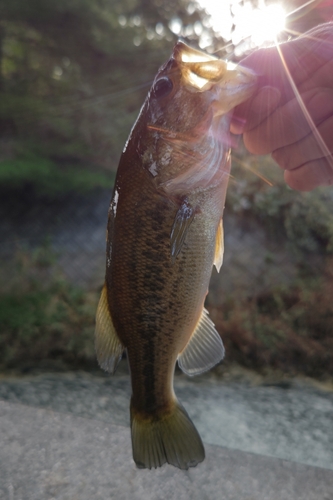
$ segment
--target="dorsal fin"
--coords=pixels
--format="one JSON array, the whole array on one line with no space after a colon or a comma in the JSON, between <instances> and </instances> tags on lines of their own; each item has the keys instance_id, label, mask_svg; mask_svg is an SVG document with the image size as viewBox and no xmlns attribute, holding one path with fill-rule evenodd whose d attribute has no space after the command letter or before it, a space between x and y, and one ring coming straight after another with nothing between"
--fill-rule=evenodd
<instances>
[{"instance_id":1,"label":"dorsal fin","mask_svg":"<svg viewBox=\"0 0 333 500\"><path fill-rule=\"evenodd\" d=\"M223 228L222 219L221 217L218 227L216 235L215 252L214 260L214 264L218 273L220 270L223 262L224 246L224 233Z\"/></svg>"},{"instance_id":2,"label":"dorsal fin","mask_svg":"<svg viewBox=\"0 0 333 500\"><path fill-rule=\"evenodd\" d=\"M122 354L125 348L121 343L114 328L108 306L106 284L104 284L98 306L96 316L95 341L95 348L98 362L101 368L113 374L114 373L119 362L121 360Z\"/></svg>"},{"instance_id":3,"label":"dorsal fin","mask_svg":"<svg viewBox=\"0 0 333 500\"><path fill-rule=\"evenodd\" d=\"M225 352L221 338L215 328L214 324L208 316L207 310L203 308L201 316L191 337L188 343L182 352L178 356L178 364L182 371L188 375L192 376L200 374L210 369L223 359Z\"/></svg>"}]
</instances>

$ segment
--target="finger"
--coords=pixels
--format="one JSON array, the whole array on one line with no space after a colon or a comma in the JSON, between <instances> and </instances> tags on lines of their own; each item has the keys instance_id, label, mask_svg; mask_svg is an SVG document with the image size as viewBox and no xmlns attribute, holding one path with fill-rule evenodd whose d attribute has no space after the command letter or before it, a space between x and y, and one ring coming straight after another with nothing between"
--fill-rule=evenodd
<instances>
[{"instance_id":1,"label":"finger","mask_svg":"<svg viewBox=\"0 0 333 500\"><path fill-rule=\"evenodd\" d=\"M311 76L299 85L298 84L298 88L299 92L304 92L311 89L318 87L322 87L331 88L333 87L333 45L332 47L332 59L316 69Z\"/></svg>"},{"instance_id":2,"label":"finger","mask_svg":"<svg viewBox=\"0 0 333 500\"><path fill-rule=\"evenodd\" d=\"M293 189L301 191L310 191L320 186L328 186L333 184L333 170L327 158L322 158L322 159L309 162L296 169L290 170L286 170L284 173L285 182Z\"/></svg>"},{"instance_id":3,"label":"finger","mask_svg":"<svg viewBox=\"0 0 333 500\"><path fill-rule=\"evenodd\" d=\"M332 132L333 128L333 116L331 116L317 127L317 134L312 133L301 140L293 144L277 150L273 152L272 157L279 165L283 169L291 170L300 166L308 162L332 155L333 149L333 136Z\"/></svg>"},{"instance_id":4,"label":"finger","mask_svg":"<svg viewBox=\"0 0 333 500\"><path fill-rule=\"evenodd\" d=\"M258 82L259 88L270 87L279 89L281 94L280 105L294 98L294 90L289 79L301 90L306 91L319 86L332 88L333 84L333 23L320 26L296 39L271 48L259 49L241 61L241 65L248 67L258 75ZM247 119L248 102L245 107L239 106L236 110L235 116Z\"/></svg>"},{"instance_id":5,"label":"finger","mask_svg":"<svg viewBox=\"0 0 333 500\"><path fill-rule=\"evenodd\" d=\"M294 68L297 72L295 76L297 82L303 81L306 82L321 71L320 80L323 86L325 85L330 86L332 82L333 40L333 23L327 23L327 24L319 26L307 32L297 39L291 42L294 46L294 53L297 59L297 64ZM329 65L331 70L327 70ZM293 68L289 69L293 72Z\"/></svg>"},{"instance_id":6,"label":"finger","mask_svg":"<svg viewBox=\"0 0 333 500\"><path fill-rule=\"evenodd\" d=\"M280 80L284 87L285 65L293 77L294 81L297 85L310 79L318 69L329 61L333 61L333 23L328 23L314 29L291 41L286 42L273 47L260 49L252 53L241 61L241 65L250 68L265 79L265 85L281 88L278 83Z\"/></svg>"},{"instance_id":7,"label":"finger","mask_svg":"<svg viewBox=\"0 0 333 500\"><path fill-rule=\"evenodd\" d=\"M304 92L319 86L333 88L333 73L332 69L333 63L333 24L316 28L295 40L278 46L265 49L260 49L253 53L242 61L242 65L248 67L258 75L259 92L250 100L236 108L231 129L233 133L242 133L256 126L276 108L278 91L280 91L280 105L294 98L294 90L290 82L289 78ZM278 89L274 92L267 89Z\"/></svg>"},{"instance_id":8,"label":"finger","mask_svg":"<svg viewBox=\"0 0 333 500\"><path fill-rule=\"evenodd\" d=\"M306 92L300 96L302 100L302 106L296 98L288 102L283 106L277 108L270 116L254 129L244 133L244 143L246 147L251 153L258 154L266 154L297 142L309 134L313 128L313 124L318 124L333 114L333 91L330 89L314 89Z\"/></svg>"},{"instance_id":9,"label":"finger","mask_svg":"<svg viewBox=\"0 0 333 500\"><path fill-rule=\"evenodd\" d=\"M240 134L257 126L275 110L280 100L280 92L278 89L270 87L262 87L254 97L236 108L233 115L231 123L231 132L235 134Z\"/></svg>"}]
</instances>

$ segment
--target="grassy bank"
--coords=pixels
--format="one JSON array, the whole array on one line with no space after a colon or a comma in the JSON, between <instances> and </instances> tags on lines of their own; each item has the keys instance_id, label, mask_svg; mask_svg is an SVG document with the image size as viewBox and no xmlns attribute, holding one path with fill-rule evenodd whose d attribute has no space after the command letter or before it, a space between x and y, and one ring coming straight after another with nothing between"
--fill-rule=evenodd
<instances>
[{"instance_id":1,"label":"grassy bank","mask_svg":"<svg viewBox=\"0 0 333 500\"><path fill-rule=\"evenodd\" d=\"M211 308L210 313L222 338L226 348L226 362L236 362L248 368L263 371L267 368L279 370L292 375L301 374L319 378L333 375L333 306L332 302L333 290L333 259L327 259L326 272L323 276L316 278L307 278L299 279L290 286L282 286L271 289L250 298L242 298L232 297L221 307Z\"/></svg>"},{"instance_id":2,"label":"grassy bank","mask_svg":"<svg viewBox=\"0 0 333 500\"><path fill-rule=\"evenodd\" d=\"M0 370L13 370L26 371L34 368L53 369L69 369L88 368L96 366L93 341L94 319L98 297L95 291L84 291L66 281L55 265L55 258L46 247L32 253L24 251L18 252L14 262L3 272L7 285L0 295Z\"/></svg>"},{"instance_id":3,"label":"grassy bank","mask_svg":"<svg viewBox=\"0 0 333 500\"><path fill-rule=\"evenodd\" d=\"M100 290L82 290L66 281L57 268L52 254L46 247L32 253L21 251L17 253L14 267L5 271L11 275L10 281L3 276L7 285L0 295L0 371L12 370L25 372L37 368L49 370L96 369L97 365L95 358L93 341L94 319ZM227 297L221 305L210 309L211 316L214 321L226 347L225 367L235 363L262 372L266 369L277 369L289 374L301 374L321 378L333 375L333 338L332 334L333 312L332 296L333 282L332 259L327 259L325 277L299 279L291 286L274 288L250 299L233 297Z\"/></svg>"},{"instance_id":4,"label":"grassy bank","mask_svg":"<svg viewBox=\"0 0 333 500\"><path fill-rule=\"evenodd\" d=\"M260 293L231 294L211 301L210 313L226 346L226 364L235 363L260 371L270 368L293 374L298 373L320 378L333 375L333 194L332 190L318 189L309 194L290 191L283 181L281 172L266 159L243 156L235 161L227 199L227 209L245 220L256 219L282 248L286 244L295 257L295 275L287 285L276 286L273 282ZM93 342L94 320L100 290L83 290L66 281L57 266L57 257L46 246L32 252L21 250L1 266L0 317L0 370L28 370L35 367L48 369L97 368ZM45 169L45 191L39 186L36 192L50 197L47 178L51 175L52 185L57 186L51 170ZM77 174L67 181L70 190L77 191ZM82 187L90 184L90 176L81 178ZM96 176L94 185L101 180ZM78 256L82 249L77 247Z\"/></svg>"}]
</instances>

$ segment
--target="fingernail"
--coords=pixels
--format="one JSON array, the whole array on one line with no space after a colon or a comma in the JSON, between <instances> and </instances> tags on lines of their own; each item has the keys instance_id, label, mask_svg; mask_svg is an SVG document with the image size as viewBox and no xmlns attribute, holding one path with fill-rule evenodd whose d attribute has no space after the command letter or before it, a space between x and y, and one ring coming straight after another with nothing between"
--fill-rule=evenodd
<instances>
[{"instance_id":1,"label":"fingernail","mask_svg":"<svg viewBox=\"0 0 333 500\"><path fill-rule=\"evenodd\" d=\"M274 110L280 100L281 94L280 90L274 87L267 86L262 88L254 98L251 104L251 108L256 112L261 113L264 111L268 112Z\"/></svg>"}]
</instances>

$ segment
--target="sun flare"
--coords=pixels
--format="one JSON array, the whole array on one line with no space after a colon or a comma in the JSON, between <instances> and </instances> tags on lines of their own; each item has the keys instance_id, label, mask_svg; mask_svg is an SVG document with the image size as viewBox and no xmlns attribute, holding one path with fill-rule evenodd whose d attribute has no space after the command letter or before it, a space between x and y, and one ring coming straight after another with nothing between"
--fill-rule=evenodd
<instances>
[{"instance_id":1,"label":"sun flare","mask_svg":"<svg viewBox=\"0 0 333 500\"><path fill-rule=\"evenodd\" d=\"M248 19L249 28L249 35L256 46L260 46L265 42L274 41L279 33L285 28L286 13L280 4L271 4L262 8L254 9Z\"/></svg>"},{"instance_id":2,"label":"sun flare","mask_svg":"<svg viewBox=\"0 0 333 500\"><path fill-rule=\"evenodd\" d=\"M250 42L251 47L259 47L266 43L275 41L279 33L285 29L286 13L281 4L277 3L270 3L268 6L264 0L259 1L256 7L250 1L246 2L241 2L238 0L231 0L228 2L221 2L221 0L199 0L200 5L204 8L210 17L210 21L214 31L220 34L227 39L232 39L232 43L236 46L244 40Z\"/></svg>"}]
</instances>

